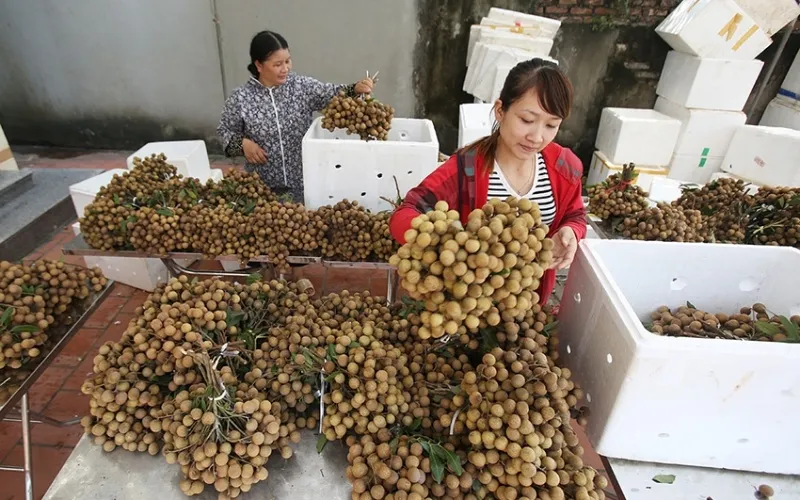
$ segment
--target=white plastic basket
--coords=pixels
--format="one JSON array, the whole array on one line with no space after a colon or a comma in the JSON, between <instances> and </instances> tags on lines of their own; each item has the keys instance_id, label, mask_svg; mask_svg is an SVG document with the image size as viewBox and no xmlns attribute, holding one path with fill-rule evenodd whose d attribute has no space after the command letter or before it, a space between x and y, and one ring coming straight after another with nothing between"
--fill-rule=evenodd
<instances>
[{"instance_id":1,"label":"white plastic basket","mask_svg":"<svg viewBox=\"0 0 800 500\"><path fill-rule=\"evenodd\" d=\"M688 301L704 311L730 313L760 301L777 314L800 315L800 298L796 286L800 277L800 251L790 248L741 245L641 242L618 240L583 240L571 268L559 312L561 360L584 390L592 414L586 431L599 454L615 458L761 472L798 474L800 462L794 458L800 443L800 434L794 430L800 407L800 344L665 337L650 334L642 324L658 306L680 307Z\"/></svg>"},{"instance_id":2,"label":"white plastic basket","mask_svg":"<svg viewBox=\"0 0 800 500\"><path fill-rule=\"evenodd\" d=\"M395 199L397 194L393 177L397 178L401 196L417 185L436 168L438 163L439 145L433 124L430 120L393 118L388 141L363 141L356 135L348 135L342 130L330 132L321 128L321 118L316 118L302 140L303 169L305 206L312 208L333 204L343 199L353 200L373 211L390 210L392 206L380 197Z\"/></svg>"}]
</instances>

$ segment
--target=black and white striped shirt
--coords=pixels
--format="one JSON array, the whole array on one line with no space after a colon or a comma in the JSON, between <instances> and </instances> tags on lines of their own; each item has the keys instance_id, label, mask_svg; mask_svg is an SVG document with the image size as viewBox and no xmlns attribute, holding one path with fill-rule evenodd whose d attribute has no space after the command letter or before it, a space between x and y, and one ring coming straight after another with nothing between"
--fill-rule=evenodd
<instances>
[{"instance_id":1,"label":"black and white striped shirt","mask_svg":"<svg viewBox=\"0 0 800 500\"><path fill-rule=\"evenodd\" d=\"M538 204L542 215L542 222L550 226L554 220L556 211L556 206L549 177L544 159L541 154L537 154L536 160L537 168L533 184L529 192L525 194L524 197ZM523 196L519 194L512 188L496 162L494 168L489 178L488 198L495 198L504 199L510 196L517 198L522 198Z\"/></svg>"}]
</instances>

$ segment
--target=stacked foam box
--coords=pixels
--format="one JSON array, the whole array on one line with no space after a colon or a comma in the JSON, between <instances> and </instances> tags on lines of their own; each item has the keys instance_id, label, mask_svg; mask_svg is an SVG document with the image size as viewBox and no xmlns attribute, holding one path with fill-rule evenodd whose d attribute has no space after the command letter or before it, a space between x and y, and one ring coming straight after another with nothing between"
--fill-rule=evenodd
<instances>
[{"instance_id":1,"label":"stacked foam box","mask_svg":"<svg viewBox=\"0 0 800 500\"><path fill-rule=\"evenodd\" d=\"M194 177L205 183L211 176L211 170L205 143L203 140L152 142L145 145L127 158L128 170L133 168L134 157L143 158L162 153L166 156L168 163L176 167L178 174L187 177Z\"/></svg>"},{"instance_id":2,"label":"stacked foam box","mask_svg":"<svg viewBox=\"0 0 800 500\"><path fill-rule=\"evenodd\" d=\"M494 102L498 97L508 73L517 63L537 57L556 62L549 56L555 36L560 26L560 21L498 8L491 8L488 15L481 20L480 24L471 26L467 58L467 75L462 89L482 102Z\"/></svg>"},{"instance_id":3,"label":"stacked foam box","mask_svg":"<svg viewBox=\"0 0 800 500\"><path fill-rule=\"evenodd\" d=\"M649 185L655 177L665 177L668 172L665 166L669 163L681 126L680 121L650 109L618 108L603 108L595 144L596 150L587 175L587 186L602 182L609 176L622 170L622 165L634 163L639 174L637 182L644 191L649 191Z\"/></svg>"},{"instance_id":4,"label":"stacked foam box","mask_svg":"<svg viewBox=\"0 0 800 500\"><path fill-rule=\"evenodd\" d=\"M488 104L461 104L459 110L459 124L458 147L460 148L469 144L481 138L491 134L492 128L495 122L493 110L494 105Z\"/></svg>"},{"instance_id":5,"label":"stacked foam box","mask_svg":"<svg viewBox=\"0 0 800 500\"><path fill-rule=\"evenodd\" d=\"M742 126L737 129L724 160L724 170L749 181L769 186L777 186L800 187L800 171L797 166L800 158L800 131L785 128L766 126Z\"/></svg>"},{"instance_id":6,"label":"stacked foam box","mask_svg":"<svg viewBox=\"0 0 800 500\"><path fill-rule=\"evenodd\" d=\"M790 68L782 83L777 95L768 105L759 123L760 125L787 128L796 130L800 130L800 51L798 51Z\"/></svg>"},{"instance_id":7,"label":"stacked foam box","mask_svg":"<svg viewBox=\"0 0 800 500\"><path fill-rule=\"evenodd\" d=\"M0 170L18 170L18 167L5 135L1 126L0 128Z\"/></svg>"},{"instance_id":8,"label":"stacked foam box","mask_svg":"<svg viewBox=\"0 0 800 500\"><path fill-rule=\"evenodd\" d=\"M724 159L736 131L746 123L746 115L742 112L764 63L754 58L771 44L770 36L796 16L795 0L683 0L655 30L674 50L668 54L657 88L656 110L681 121L682 126L669 167L669 178L701 184L709 181L714 173L722 170Z\"/></svg>"}]
</instances>

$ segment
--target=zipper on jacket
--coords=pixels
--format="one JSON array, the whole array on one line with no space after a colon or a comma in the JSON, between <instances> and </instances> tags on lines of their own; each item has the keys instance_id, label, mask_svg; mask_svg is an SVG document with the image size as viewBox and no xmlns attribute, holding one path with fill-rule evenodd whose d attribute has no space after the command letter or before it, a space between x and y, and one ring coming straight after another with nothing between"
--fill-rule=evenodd
<instances>
[{"instance_id":1,"label":"zipper on jacket","mask_svg":"<svg viewBox=\"0 0 800 500\"><path fill-rule=\"evenodd\" d=\"M275 101L273 92L271 88L267 87L273 107L275 116L278 133L279 142L282 161L282 167L284 180L284 184L289 187L286 168L285 159L284 146L282 138L282 133L280 121L277 106Z\"/></svg>"}]
</instances>

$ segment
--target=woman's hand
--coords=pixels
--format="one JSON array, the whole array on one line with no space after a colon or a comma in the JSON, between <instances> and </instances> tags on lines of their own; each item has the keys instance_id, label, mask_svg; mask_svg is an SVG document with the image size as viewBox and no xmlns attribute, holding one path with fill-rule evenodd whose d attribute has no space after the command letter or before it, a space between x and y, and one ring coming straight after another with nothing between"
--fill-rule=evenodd
<instances>
[{"instance_id":1,"label":"woman's hand","mask_svg":"<svg viewBox=\"0 0 800 500\"><path fill-rule=\"evenodd\" d=\"M245 157L248 163L253 164L265 164L267 161L267 156L263 149L253 141L247 138L243 138L242 145Z\"/></svg>"},{"instance_id":2,"label":"woman's hand","mask_svg":"<svg viewBox=\"0 0 800 500\"><path fill-rule=\"evenodd\" d=\"M553 235L554 246L552 251L554 259L549 268L557 270L563 269L569 267L574 258L577 248L578 240L573 230L569 226L564 226Z\"/></svg>"},{"instance_id":3,"label":"woman's hand","mask_svg":"<svg viewBox=\"0 0 800 500\"><path fill-rule=\"evenodd\" d=\"M373 90L374 86L374 82L372 78L365 78L355 84L354 90L356 94L371 94Z\"/></svg>"}]
</instances>

